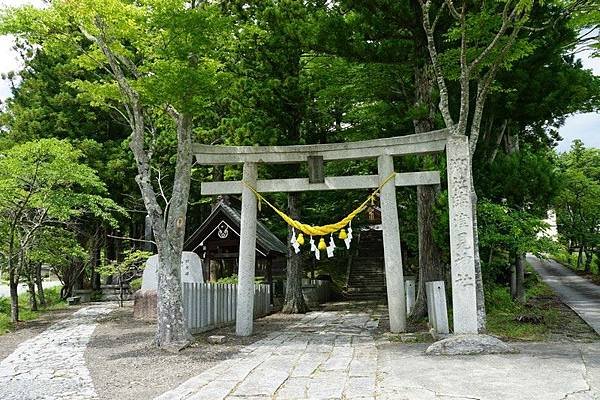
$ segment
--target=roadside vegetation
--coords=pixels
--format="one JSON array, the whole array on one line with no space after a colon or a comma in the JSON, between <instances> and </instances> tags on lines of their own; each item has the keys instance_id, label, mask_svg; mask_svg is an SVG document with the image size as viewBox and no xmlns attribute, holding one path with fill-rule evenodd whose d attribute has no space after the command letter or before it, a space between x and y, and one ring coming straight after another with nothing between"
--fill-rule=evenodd
<instances>
[{"instance_id":1,"label":"roadside vegetation","mask_svg":"<svg viewBox=\"0 0 600 400\"><path fill-rule=\"evenodd\" d=\"M489 333L507 340L522 341L541 341L558 338L568 338L580 341L594 340L595 333L579 316L562 303L556 294L548 285L541 281L535 272L528 266L525 294L525 302L516 301L511 297L509 288L500 286L489 287L486 293L486 302Z\"/></svg>"},{"instance_id":2,"label":"roadside vegetation","mask_svg":"<svg viewBox=\"0 0 600 400\"><path fill-rule=\"evenodd\" d=\"M54 310L58 310L66 308L67 304L65 300L61 298L61 287L52 287L44 290L46 301L46 306L39 306L37 311L32 311L30 305L31 300L29 293L19 296L19 305L21 309L20 316L20 322L29 321L39 318L41 314ZM13 331L17 325L11 321L11 307L10 298L6 297L0 297L0 335Z\"/></svg>"},{"instance_id":3,"label":"roadside vegetation","mask_svg":"<svg viewBox=\"0 0 600 400\"><path fill-rule=\"evenodd\" d=\"M562 154L558 158L558 165L560 172L560 189L555 201L559 238L563 247L552 253L555 259L579 274L600 285L600 149L594 148L586 148L581 141L575 140L570 151Z\"/></svg>"},{"instance_id":4,"label":"roadside vegetation","mask_svg":"<svg viewBox=\"0 0 600 400\"><path fill-rule=\"evenodd\" d=\"M28 6L0 10L0 34L13 35L23 69L3 76L12 90L0 107L0 267L13 289L24 282L36 292L41 264L49 265L64 284L59 297L68 298L77 288L99 290L101 283L126 273L120 267L129 254L146 247L146 232L153 231L153 244L161 259L159 309L156 343L179 346L190 342L180 307L181 287L175 277L185 238L209 215L216 200L200 196L200 182L241 179L240 166L195 166L191 143L234 145L280 145L353 142L446 129L455 134L469 136L473 185L477 200L477 240L476 257L478 309L487 303L491 330L510 337L534 337L544 334L533 322L514 322L518 315L532 313L553 324L552 313L533 300L544 293L526 272L525 253L557 253L558 244L537 234L548 227L543 223L549 209L556 209L560 245L578 254L577 268L597 276L600 245L600 152L576 141L568 154L557 155L558 129L571 114L600 110L600 80L576 58L581 49L598 49L598 36L583 33L598 26L597 2L566 1L555 3L528 1L506 2L435 2L282 0L205 2L172 0L125 1L121 0L55 0L40 9ZM421 323L426 316L424 282L448 278L449 254L446 160L440 155L396 157L395 171L441 171L441 185L426 188L400 187L397 192L404 274L418 277L418 306L411 317ZM339 220L365 198L365 190L343 192L274 194L268 199L288 214L309 224L320 225ZM330 275L336 288L343 291L347 262L308 259L290 253L287 261L288 311L305 312L299 280L313 272ZM325 163L325 176L377 174L376 160L358 160ZM278 165L260 169L261 178L272 179L307 177L305 166ZM27 319L38 305L12 290L11 322ZM278 216L263 207L259 218L286 243L290 231ZM234 276L219 276L217 264L211 276L234 283ZM356 219L356 232L369 222Z\"/></svg>"}]
</instances>

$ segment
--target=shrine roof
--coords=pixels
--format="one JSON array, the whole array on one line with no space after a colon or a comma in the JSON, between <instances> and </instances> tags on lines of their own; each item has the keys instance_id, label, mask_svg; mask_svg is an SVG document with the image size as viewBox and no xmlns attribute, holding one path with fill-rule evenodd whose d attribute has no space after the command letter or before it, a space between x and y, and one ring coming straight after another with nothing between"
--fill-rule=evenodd
<instances>
[{"instance_id":1,"label":"shrine roof","mask_svg":"<svg viewBox=\"0 0 600 400\"><path fill-rule=\"evenodd\" d=\"M184 249L193 251L199 245L205 241L213 232L213 227L225 218L227 223L232 223L231 227L239 237L241 221L241 216L240 211L229 205L221 201L215 207L211 213L202 223L187 239L184 245ZM272 252L283 254L287 254L287 246L276 236L261 222L257 221L256 231L257 230L256 240L257 242L257 248L264 250L268 253Z\"/></svg>"}]
</instances>

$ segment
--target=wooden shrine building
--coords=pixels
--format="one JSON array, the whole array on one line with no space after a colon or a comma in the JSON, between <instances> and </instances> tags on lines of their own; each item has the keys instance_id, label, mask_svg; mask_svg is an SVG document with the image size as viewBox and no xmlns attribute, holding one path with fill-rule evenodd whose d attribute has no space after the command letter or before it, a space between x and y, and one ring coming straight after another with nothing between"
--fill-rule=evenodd
<instances>
[{"instance_id":1,"label":"wooden shrine building","mask_svg":"<svg viewBox=\"0 0 600 400\"><path fill-rule=\"evenodd\" d=\"M193 251L199 255L204 266L204 280L216 280L220 278L238 274L238 266L240 239L240 232L241 214L238 210L222 199L213 209L211 213L203 222L188 238L184 244L184 251ZM271 282L273 274L277 275L284 274L286 260L287 246L260 222L257 222L255 271L257 276L263 276L266 282Z\"/></svg>"}]
</instances>

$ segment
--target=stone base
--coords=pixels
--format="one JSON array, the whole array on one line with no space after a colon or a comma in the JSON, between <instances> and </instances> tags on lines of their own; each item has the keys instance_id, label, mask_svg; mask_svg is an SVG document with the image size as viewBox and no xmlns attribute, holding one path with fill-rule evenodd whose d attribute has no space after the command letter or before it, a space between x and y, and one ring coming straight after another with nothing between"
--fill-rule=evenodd
<instances>
[{"instance_id":1,"label":"stone base","mask_svg":"<svg viewBox=\"0 0 600 400\"><path fill-rule=\"evenodd\" d=\"M467 355L490 354L496 354L517 353L519 351L498 339L492 336L480 334L462 334L460 335L453 335L447 338L438 341L430 345L424 353L428 355Z\"/></svg>"},{"instance_id":2,"label":"stone base","mask_svg":"<svg viewBox=\"0 0 600 400\"><path fill-rule=\"evenodd\" d=\"M157 291L153 289L142 289L135 292L134 297L134 305L133 314L134 318L153 321L157 319Z\"/></svg>"}]
</instances>

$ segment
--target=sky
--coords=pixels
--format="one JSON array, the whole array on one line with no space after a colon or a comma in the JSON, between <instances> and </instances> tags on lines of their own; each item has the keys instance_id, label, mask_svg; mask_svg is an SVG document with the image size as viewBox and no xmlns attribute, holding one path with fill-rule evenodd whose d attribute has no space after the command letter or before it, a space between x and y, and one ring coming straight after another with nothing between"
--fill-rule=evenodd
<instances>
[{"instance_id":1,"label":"sky","mask_svg":"<svg viewBox=\"0 0 600 400\"><path fill-rule=\"evenodd\" d=\"M580 113L568 117L565 123L559 130L560 134L563 139L559 144L557 148L559 152L567 151L574 139L581 139L586 146L600 148L600 113ZM13 43L13 38L6 36L0 36L0 74L12 71L18 71L22 66L16 54L11 48ZM600 58L591 58L589 52L581 52L579 55L585 68L592 70L596 76L600 76ZM27 4L42 5L42 0L0 0L0 7ZM10 87L8 82L4 80L0 80L0 101L2 101L10 95Z\"/></svg>"}]
</instances>

